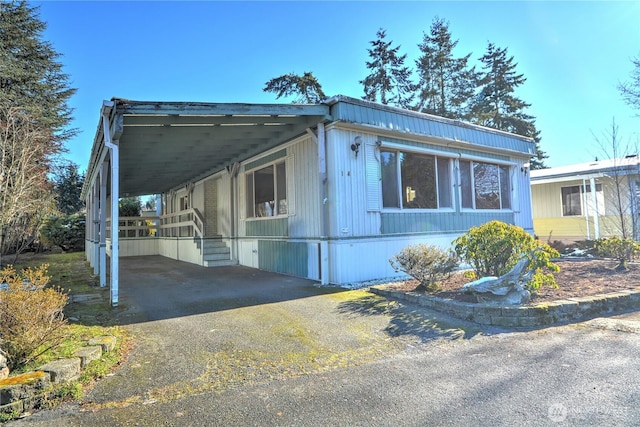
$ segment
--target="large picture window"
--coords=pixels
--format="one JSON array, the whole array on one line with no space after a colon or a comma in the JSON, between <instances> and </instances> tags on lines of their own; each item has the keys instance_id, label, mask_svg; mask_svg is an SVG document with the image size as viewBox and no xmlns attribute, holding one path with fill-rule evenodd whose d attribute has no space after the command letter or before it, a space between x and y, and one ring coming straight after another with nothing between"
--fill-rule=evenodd
<instances>
[{"instance_id":1,"label":"large picture window","mask_svg":"<svg viewBox=\"0 0 640 427\"><path fill-rule=\"evenodd\" d=\"M429 209L452 208L450 159L437 156L386 150L381 150L382 183L383 207L388 208L415 209Z\"/></svg>"},{"instance_id":2,"label":"large picture window","mask_svg":"<svg viewBox=\"0 0 640 427\"><path fill-rule=\"evenodd\" d=\"M279 215L286 215L288 212L286 188L286 171L285 162L279 162L245 174L246 187L246 210L248 218L261 217L271 217Z\"/></svg>"},{"instance_id":3,"label":"large picture window","mask_svg":"<svg viewBox=\"0 0 640 427\"><path fill-rule=\"evenodd\" d=\"M469 209L511 209L511 189L508 166L472 161L460 160L461 198L462 207Z\"/></svg>"}]
</instances>

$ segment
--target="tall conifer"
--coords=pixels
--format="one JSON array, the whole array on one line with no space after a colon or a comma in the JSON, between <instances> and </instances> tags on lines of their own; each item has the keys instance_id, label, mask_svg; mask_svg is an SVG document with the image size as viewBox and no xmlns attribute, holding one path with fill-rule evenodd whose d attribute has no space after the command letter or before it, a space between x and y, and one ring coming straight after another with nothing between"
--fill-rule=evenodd
<instances>
[{"instance_id":1,"label":"tall conifer","mask_svg":"<svg viewBox=\"0 0 640 427\"><path fill-rule=\"evenodd\" d=\"M392 48L392 41L386 41L386 31L380 28L376 34L377 39L370 42L371 46L368 53L371 60L366 62L366 66L370 70L370 74L361 81L365 94L363 99L404 108L409 108L413 99L415 86L411 81L411 70L405 65L406 55L399 55L400 45Z\"/></svg>"}]
</instances>

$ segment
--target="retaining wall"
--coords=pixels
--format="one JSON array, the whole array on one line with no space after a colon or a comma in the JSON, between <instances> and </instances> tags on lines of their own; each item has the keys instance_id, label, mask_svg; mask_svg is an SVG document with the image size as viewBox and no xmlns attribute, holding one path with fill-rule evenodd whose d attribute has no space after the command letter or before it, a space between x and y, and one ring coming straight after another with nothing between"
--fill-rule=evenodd
<instances>
[{"instance_id":1,"label":"retaining wall","mask_svg":"<svg viewBox=\"0 0 640 427\"><path fill-rule=\"evenodd\" d=\"M623 291L586 297L572 298L546 303L518 306L498 306L479 303L469 303L412 292L403 292L388 290L381 287L372 287L370 292L392 299L409 302L465 320L487 325L510 327L534 327L585 320L607 314L627 311L640 308L640 289L632 291Z\"/></svg>"}]
</instances>

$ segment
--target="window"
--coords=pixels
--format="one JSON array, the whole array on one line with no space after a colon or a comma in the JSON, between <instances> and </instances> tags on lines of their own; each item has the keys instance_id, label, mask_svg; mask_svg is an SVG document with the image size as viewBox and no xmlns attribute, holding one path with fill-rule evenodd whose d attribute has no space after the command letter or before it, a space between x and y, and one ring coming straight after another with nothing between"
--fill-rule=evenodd
<instances>
[{"instance_id":1,"label":"window","mask_svg":"<svg viewBox=\"0 0 640 427\"><path fill-rule=\"evenodd\" d=\"M460 160L461 203L463 208L474 209L511 209L511 189L508 166L498 165L480 162Z\"/></svg>"},{"instance_id":2,"label":"window","mask_svg":"<svg viewBox=\"0 0 640 427\"><path fill-rule=\"evenodd\" d=\"M450 159L431 155L382 150L381 155L383 207L388 208L417 209L434 209L452 207L451 187Z\"/></svg>"},{"instance_id":3,"label":"window","mask_svg":"<svg viewBox=\"0 0 640 427\"><path fill-rule=\"evenodd\" d=\"M580 185L575 186L561 187L562 207L563 216L579 216L583 215L585 196L585 187ZM604 202L602 190L602 184L596 184L596 200L598 212L600 215L604 214ZM587 195L586 199L587 203L587 208L590 214L594 214L595 210L591 194L591 189L590 185L586 185L586 189ZM585 216L588 212L584 212Z\"/></svg>"},{"instance_id":4,"label":"window","mask_svg":"<svg viewBox=\"0 0 640 427\"><path fill-rule=\"evenodd\" d=\"M285 162L279 162L245 174L246 186L246 206L248 218L259 217L271 217L279 215L286 215L288 211L286 189L286 173Z\"/></svg>"}]
</instances>

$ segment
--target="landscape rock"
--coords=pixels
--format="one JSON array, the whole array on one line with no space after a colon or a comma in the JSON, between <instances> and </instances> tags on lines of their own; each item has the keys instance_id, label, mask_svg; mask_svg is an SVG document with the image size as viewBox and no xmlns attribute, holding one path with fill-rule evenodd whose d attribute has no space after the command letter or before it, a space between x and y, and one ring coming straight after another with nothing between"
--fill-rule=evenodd
<instances>
[{"instance_id":1,"label":"landscape rock","mask_svg":"<svg viewBox=\"0 0 640 427\"><path fill-rule=\"evenodd\" d=\"M502 276L498 277L485 277L469 283L462 287L462 291L477 294L480 301L487 304L498 305L519 305L529 302L531 296L529 291L525 287L533 275L533 270L529 269L530 261L528 257L523 257L511 270Z\"/></svg>"},{"instance_id":2,"label":"landscape rock","mask_svg":"<svg viewBox=\"0 0 640 427\"><path fill-rule=\"evenodd\" d=\"M49 363L39 368L43 371L49 373L51 377L51 381L57 383L74 380L79 378L81 369L81 359L79 358L64 359L60 359Z\"/></svg>"},{"instance_id":3,"label":"landscape rock","mask_svg":"<svg viewBox=\"0 0 640 427\"><path fill-rule=\"evenodd\" d=\"M89 340L88 345L90 346L101 345L103 352L109 352L115 349L116 343L117 341L115 336L107 335L103 336L95 337Z\"/></svg>"},{"instance_id":4,"label":"landscape rock","mask_svg":"<svg viewBox=\"0 0 640 427\"><path fill-rule=\"evenodd\" d=\"M75 355L81 359L81 367L83 368L88 365L91 361L99 359L102 356L103 350L101 345L92 346L84 347L76 351Z\"/></svg>"}]
</instances>

